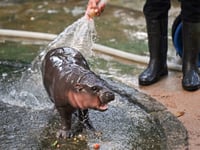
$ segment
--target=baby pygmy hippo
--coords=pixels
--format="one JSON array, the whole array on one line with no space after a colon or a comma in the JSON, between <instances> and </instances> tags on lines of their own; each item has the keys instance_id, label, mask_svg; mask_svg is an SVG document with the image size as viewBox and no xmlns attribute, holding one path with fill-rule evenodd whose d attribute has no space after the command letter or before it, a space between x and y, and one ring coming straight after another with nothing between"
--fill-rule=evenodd
<instances>
[{"instance_id":1,"label":"baby pygmy hippo","mask_svg":"<svg viewBox=\"0 0 200 150\"><path fill-rule=\"evenodd\" d=\"M50 98L54 103L56 108L60 114L62 121L62 129L57 133L57 137L62 137L64 138L73 136L73 133L71 129L71 123L72 113L78 109L79 115L79 119L85 127L89 129L94 130L93 126L90 122L88 115L88 109L93 109L101 111L105 111L108 107L107 103L115 99L114 93L106 87L107 83L93 72L90 69L86 60L78 50L72 48L66 47L64 48L57 48L49 51L46 55L42 63L42 74L44 86Z\"/></svg>"}]
</instances>

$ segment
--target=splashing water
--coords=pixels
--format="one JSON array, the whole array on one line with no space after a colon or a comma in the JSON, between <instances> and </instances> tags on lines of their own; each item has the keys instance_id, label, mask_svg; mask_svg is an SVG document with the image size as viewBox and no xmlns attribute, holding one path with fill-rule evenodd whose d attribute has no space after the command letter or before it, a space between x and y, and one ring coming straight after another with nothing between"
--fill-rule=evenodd
<instances>
[{"instance_id":1,"label":"splashing water","mask_svg":"<svg viewBox=\"0 0 200 150\"><path fill-rule=\"evenodd\" d=\"M39 54L38 58L35 59L33 64L35 64L40 63L43 59L45 55L49 50L61 47L70 47L74 48L78 50L82 53L84 57L89 57L93 55L93 51L92 50L95 38L96 38L96 32L94 22L94 20L92 19L88 20L86 16L83 16L83 17L79 19L75 22L69 26L65 28L65 30L58 35L53 41L49 43L45 49Z\"/></svg>"},{"instance_id":2,"label":"splashing water","mask_svg":"<svg viewBox=\"0 0 200 150\"><path fill-rule=\"evenodd\" d=\"M52 108L52 104L48 98L42 83L41 64L46 54L49 50L61 47L71 47L76 49L81 52L84 57L87 58L93 55L93 51L92 50L95 38L96 38L96 32L95 28L94 21L93 19L88 19L86 15L85 15L70 25L65 28L64 31L59 34L54 40L47 45L45 49L41 51L39 55L33 60L31 68L27 69L23 74L20 81L15 81L14 86L8 87L7 91L9 91L7 96L3 97L2 100L6 103L8 103L12 105L16 105L22 107L31 108L34 110L39 110ZM99 4L102 2L106 3L106 1L102 0Z\"/></svg>"},{"instance_id":3,"label":"splashing water","mask_svg":"<svg viewBox=\"0 0 200 150\"><path fill-rule=\"evenodd\" d=\"M53 108L53 104L50 100L43 86L42 81L42 77L40 72L31 72L30 69L24 72L19 80L15 80L9 83L4 83L3 88L0 92L0 100L5 103L12 105L26 108L34 111L51 109Z\"/></svg>"},{"instance_id":4,"label":"splashing water","mask_svg":"<svg viewBox=\"0 0 200 150\"><path fill-rule=\"evenodd\" d=\"M66 47L66 46L75 48L79 50L83 55L88 56L88 54L92 55L92 49L93 43L96 33L95 29L94 22L93 20L88 20L84 15L83 17L79 19L71 25L67 27L64 31L59 34L58 37L47 46L46 51L59 47Z\"/></svg>"},{"instance_id":5,"label":"splashing water","mask_svg":"<svg viewBox=\"0 0 200 150\"><path fill-rule=\"evenodd\" d=\"M56 37L56 39L49 43L45 50L40 53L40 55L41 61L45 55L49 50L54 49L60 47L70 47L74 48L78 50L82 53L84 57L92 56L93 54L92 48L96 36L96 32L95 28L94 21L93 19L89 19L88 18L85 14L83 17L79 19L75 22L69 26L62 32ZM108 2L108 0L100 0L98 4L99 6ZM95 11L93 9L88 12L86 11L87 14L91 16L90 11L94 11L93 12ZM95 16L94 13L92 17L92 18Z\"/></svg>"},{"instance_id":6,"label":"splashing water","mask_svg":"<svg viewBox=\"0 0 200 150\"><path fill-rule=\"evenodd\" d=\"M42 77L41 72L40 70L42 61L44 57L49 50L61 47L70 47L74 48L78 50L82 53L84 57L88 57L93 55L92 49L94 41L96 36L96 32L95 28L94 21L93 19L90 20L85 16L82 17L75 22L69 26L65 28L65 30L58 35L53 41L49 43L43 51L33 60L31 68L27 69L23 74L20 81L16 81L9 87L7 87L8 95L9 96L2 97L3 102L8 103L12 105L16 105L21 107L30 108L33 110L37 110L48 109L52 108L53 106L52 102L49 99L46 93L42 83Z\"/></svg>"}]
</instances>

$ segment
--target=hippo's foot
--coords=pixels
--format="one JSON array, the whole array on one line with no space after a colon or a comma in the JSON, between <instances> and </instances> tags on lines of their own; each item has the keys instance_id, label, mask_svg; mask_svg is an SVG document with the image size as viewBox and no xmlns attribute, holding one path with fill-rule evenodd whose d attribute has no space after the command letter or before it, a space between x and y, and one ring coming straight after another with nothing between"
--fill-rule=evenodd
<instances>
[{"instance_id":1,"label":"hippo's foot","mask_svg":"<svg viewBox=\"0 0 200 150\"><path fill-rule=\"evenodd\" d=\"M71 138L75 135L74 134L71 130L66 130L68 131L61 129L58 131L57 130L56 137L57 138L61 138L65 139L67 138Z\"/></svg>"},{"instance_id":2,"label":"hippo's foot","mask_svg":"<svg viewBox=\"0 0 200 150\"><path fill-rule=\"evenodd\" d=\"M92 124L91 120L89 118L87 121L86 119L83 123L82 121L81 123L85 129L92 131L96 131Z\"/></svg>"},{"instance_id":3,"label":"hippo's foot","mask_svg":"<svg viewBox=\"0 0 200 150\"><path fill-rule=\"evenodd\" d=\"M90 121L89 116L88 109L84 110L79 110L79 120L83 127L89 130L94 131L95 131L95 129L92 124L91 119Z\"/></svg>"}]
</instances>

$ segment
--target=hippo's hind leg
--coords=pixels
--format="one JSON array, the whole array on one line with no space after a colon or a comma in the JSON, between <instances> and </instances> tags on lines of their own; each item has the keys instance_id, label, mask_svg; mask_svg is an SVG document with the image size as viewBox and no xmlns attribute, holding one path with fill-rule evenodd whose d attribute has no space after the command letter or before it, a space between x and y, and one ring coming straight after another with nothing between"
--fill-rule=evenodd
<instances>
[{"instance_id":1,"label":"hippo's hind leg","mask_svg":"<svg viewBox=\"0 0 200 150\"><path fill-rule=\"evenodd\" d=\"M81 123L85 128L91 130L91 131L95 131L95 129L92 124L91 120L89 118L89 114L88 109L83 110L79 109L78 111L79 115L78 116Z\"/></svg>"},{"instance_id":2,"label":"hippo's hind leg","mask_svg":"<svg viewBox=\"0 0 200 150\"><path fill-rule=\"evenodd\" d=\"M56 137L59 138L64 138L64 139L73 137L74 135L74 134L71 129L71 125L72 111L68 111L70 110L66 108L68 107L56 107L61 117L61 124L62 126L60 130L56 133Z\"/></svg>"}]
</instances>

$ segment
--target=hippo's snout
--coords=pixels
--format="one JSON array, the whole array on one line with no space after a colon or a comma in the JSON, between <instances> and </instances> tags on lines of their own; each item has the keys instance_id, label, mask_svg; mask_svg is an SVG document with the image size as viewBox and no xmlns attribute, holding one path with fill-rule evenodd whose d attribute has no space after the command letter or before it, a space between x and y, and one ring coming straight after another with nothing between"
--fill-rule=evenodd
<instances>
[{"instance_id":1,"label":"hippo's snout","mask_svg":"<svg viewBox=\"0 0 200 150\"><path fill-rule=\"evenodd\" d=\"M114 100L115 97L113 92L106 92L105 94L105 98L108 102Z\"/></svg>"},{"instance_id":2,"label":"hippo's snout","mask_svg":"<svg viewBox=\"0 0 200 150\"><path fill-rule=\"evenodd\" d=\"M105 91L107 92L103 92L100 96L101 103L105 104L111 102L109 101L113 101L115 98L115 97L114 93L110 91Z\"/></svg>"}]
</instances>

